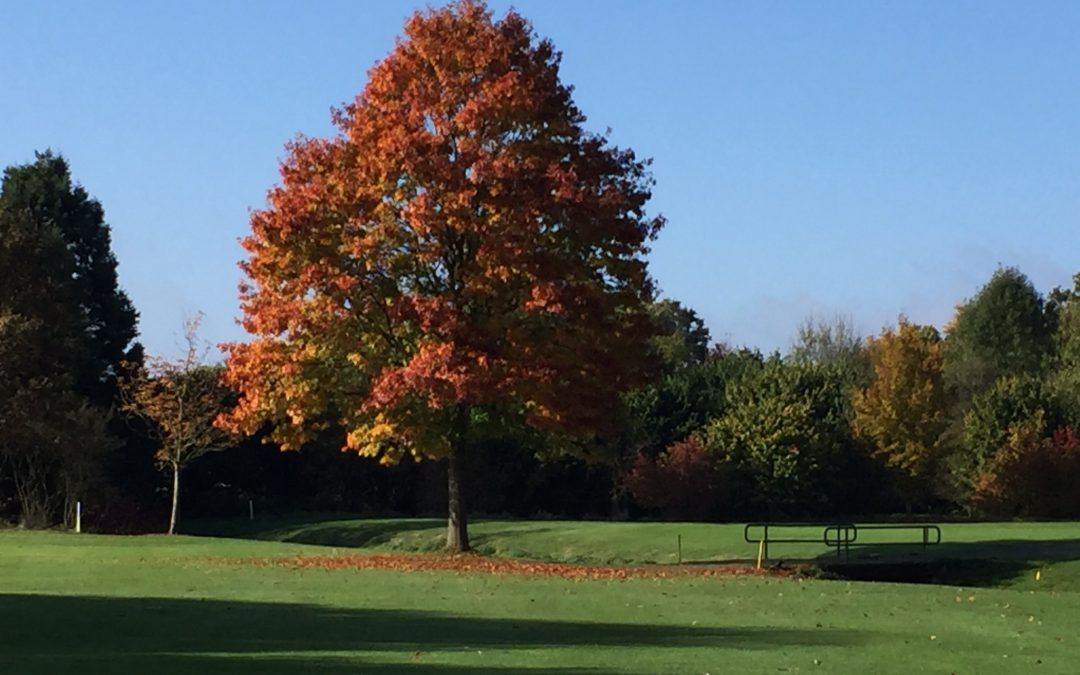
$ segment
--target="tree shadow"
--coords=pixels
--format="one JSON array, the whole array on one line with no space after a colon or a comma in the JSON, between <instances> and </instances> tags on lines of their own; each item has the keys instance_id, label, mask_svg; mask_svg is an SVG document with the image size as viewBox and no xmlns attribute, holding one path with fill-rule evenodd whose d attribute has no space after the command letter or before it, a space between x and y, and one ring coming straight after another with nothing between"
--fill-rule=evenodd
<instances>
[{"instance_id":1,"label":"tree shadow","mask_svg":"<svg viewBox=\"0 0 1080 675\"><path fill-rule=\"evenodd\" d=\"M530 537L541 534L546 534L557 530L553 527L530 525L526 531L512 525L500 528L486 527L479 529L472 526L485 521L477 520L470 523L470 541L474 548L480 549L504 540L508 541L515 537L525 536Z\"/></svg>"},{"instance_id":2,"label":"tree shadow","mask_svg":"<svg viewBox=\"0 0 1080 675\"><path fill-rule=\"evenodd\" d=\"M441 548L441 539L447 521L436 518L414 518L368 519L339 514L302 513L262 520L236 519L193 521L182 527L183 533L198 536L209 536L264 540L345 548L369 548L386 544L405 534L429 530L435 532L428 548L421 541L417 550ZM473 528L469 536L474 547L481 549L501 539L521 533L512 525L502 528ZM528 535L550 532L554 528L529 526ZM475 525L485 521L477 520L470 524Z\"/></svg>"},{"instance_id":3,"label":"tree shadow","mask_svg":"<svg viewBox=\"0 0 1080 675\"><path fill-rule=\"evenodd\" d=\"M365 548L386 544L401 535L412 532L435 529L442 533L440 528L446 526L443 520L410 520L399 519L388 521L367 521L358 519L350 521L346 524L330 522L316 523L301 528L286 536L275 540L283 542L349 548Z\"/></svg>"},{"instance_id":4,"label":"tree shadow","mask_svg":"<svg viewBox=\"0 0 1080 675\"><path fill-rule=\"evenodd\" d=\"M803 630L760 627L720 628L643 624L464 617L435 612L342 608L308 605L166 598L130 598L9 594L0 596L0 672L25 674L78 672L155 673L204 672L275 675L298 672L337 673L377 672L486 673L530 672L529 667L484 667L484 651L584 648L574 654L587 655L590 647L679 647L750 650L799 645L849 645L867 637L861 632L830 629ZM605 669L544 667L531 672L604 673ZM470 662L461 666L431 662L447 659ZM523 663L537 657L522 655Z\"/></svg>"},{"instance_id":5,"label":"tree shadow","mask_svg":"<svg viewBox=\"0 0 1080 675\"><path fill-rule=\"evenodd\" d=\"M852 547L849 555L826 554L816 559L816 564L828 573L846 579L868 581L883 581L971 586L994 586L1013 581L1019 576L1046 563L1080 560L1080 538L1055 540L991 540L975 542L944 542L924 548L920 545L864 544Z\"/></svg>"},{"instance_id":6,"label":"tree shadow","mask_svg":"<svg viewBox=\"0 0 1080 675\"><path fill-rule=\"evenodd\" d=\"M351 548L371 547L385 544L405 533L442 528L446 525L443 519L426 518L364 519L338 514L304 513L269 519L244 520L238 519L194 521L183 527L183 533L198 536L209 536L278 541L292 543Z\"/></svg>"}]
</instances>

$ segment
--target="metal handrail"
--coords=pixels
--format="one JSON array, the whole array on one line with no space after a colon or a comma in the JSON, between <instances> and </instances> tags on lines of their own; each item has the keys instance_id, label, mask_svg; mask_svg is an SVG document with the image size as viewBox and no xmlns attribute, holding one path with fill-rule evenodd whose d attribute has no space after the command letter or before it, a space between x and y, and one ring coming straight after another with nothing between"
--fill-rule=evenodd
<instances>
[{"instance_id":1,"label":"metal handrail","mask_svg":"<svg viewBox=\"0 0 1080 675\"><path fill-rule=\"evenodd\" d=\"M768 557L768 547L770 543L821 543L836 550L838 558L843 553L845 557L849 557L851 545L857 543L859 530L916 530L922 533L922 547L925 552L927 546L941 544L942 536L940 526L933 524L893 523L857 525L852 522L809 522L793 523L771 522L755 522L744 525L744 540L748 543L755 543L759 544L757 566L760 568ZM795 528L806 527L823 528L821 537L793 537L773 538L769 536L769 528ZM874 545L884 546L893 545L910 545L914 542L875 542ZM761 528L760 538L752 538L750 531L754 528Z\"/></svg>"},{"instance_id":2,"label":"metal handrail","mask_svg":"<svg viewBox=\"0 0 1080 675\"><path fill-rule=\"evenodd\" d=\"M824 530L822 536L825 546L836 547L837 557L839 557L842 549L846 557L849 553L851 544L857 542L858 532L858 528L853 522L848 524L827 526ZM830 533L835 532L835 540L830 540Z\"/></svg>"},{"instance_id":3,"label":"metal handrail","mask_svg":"<svg viewBox=\"0 0 1080 675\"><path fill-rule=\"evenodd\" d=\"M748 543L759 543L758 567L768 558L768 547L770 543L824 543L828 546L836 547L838 557L842 550L846 550L858 535L854 523L830 521L815 522L786 523L776 522L755 522L746 524L744 528L744 540ZM822 535L809 538L775 538L769 537L769 527L796 528L803 527L824 528ZM760 538L751 538L750 532L752 528L762 528ZM835 542L830 541L828 533L836 531L837 535Z\"/></svg>"},{"instance_id":4,"label":"metal handrail","mask_svg":"<svg viewBox=\"0 0 1080 675\"><path fill-rule=\"evenodd\" d=\"M931 545L941 544L942 538L940 526L933 524L922 524L906 523L892 524L886 523L884 524L876 524L858 525L856 529L869 530L919 530L922 534L922 545L924 550ZM876 542L874 545L884 546L893 545L911 545L911 542ZM930 536L931 532L935 536L932 540Z\"/></svg>"}]
</instances>

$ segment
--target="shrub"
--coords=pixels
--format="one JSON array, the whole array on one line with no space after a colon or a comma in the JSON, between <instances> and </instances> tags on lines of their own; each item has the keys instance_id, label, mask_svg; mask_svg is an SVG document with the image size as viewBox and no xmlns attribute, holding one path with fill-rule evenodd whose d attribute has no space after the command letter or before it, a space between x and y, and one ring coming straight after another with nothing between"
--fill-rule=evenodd
<instances>
[{"instance_id":1,"label":"shrub","mask_svg":"<svg viewBox=\"0 0 1080 675\"><path fill-rule=\"evenodd\" d=\"M1056 517L1075 516L1080 514L1080 492L1075 487L1080 484L1080 439L1071 427L1058 428L1050 438L1041 433L1042 420L1037 418L1011 428L1005 443L986 464L976 480L973 498L975 506L987 514L1010 517L1027 516Z\"/></svg>"},{"instance_id":2,"label":"shrub","mask_svg":"<svg viewBox=\"0 0 1080 675\"><path fill-rule=\"evenodd\" d=\"M849 383L844 371L835 368L802 364L789 364L771 358L756 376L729 388L724 413L709 423L702 435L708 453L731 473L737 510L748 513L798 515L829 512L841 498L848 484L844 477L855 447L850 428Z\"/></svg>"},{"instance_id":3,"label":"shrub","mask_svg":"<svg viewBox=\"0 0 1080 675\"><path fill-rule=\"evenodd\" d=\"M625 478L625 487L641 507L657 511L665 518L680 520L701 520L715 517L718 513L721 501L724 494L722 477L703 446L695 436L681 441L674 443L654 459L642 452L637 455L630 470Z\"/></svg>"}]
</instances>

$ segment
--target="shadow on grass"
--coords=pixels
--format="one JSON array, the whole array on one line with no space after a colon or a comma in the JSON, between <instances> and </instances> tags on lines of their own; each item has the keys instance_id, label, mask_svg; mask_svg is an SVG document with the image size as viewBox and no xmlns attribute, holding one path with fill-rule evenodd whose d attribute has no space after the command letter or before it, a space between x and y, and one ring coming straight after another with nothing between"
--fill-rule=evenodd
<instances>
[{"instance_id":1,"label":"shadow on grass","mask_svg":"<svg viewBox=\"0 0 1080 675\"><path fill-rule=\"evenodd\" d=\"M432 518L364 519L335 514L310 513L250 521L241 519L192 521L183 527L183 533L195 535L276 541L305 544L355 548L372 547L387 543L402 534L445 527L445 520Z\"/></svg>"},{"instance_id":2,"label":"shadow on grass","mask_svg":"<svg viewBox=\"0 0 1080 675\"><path fill-rule=\"evenodd\" d=\"M501 542L506 543L512 543L515 537L532 537L557 531L554 527L530 525L525 532L519 526L511 525L504 527L495 527L487 526L483 528L474 528L469 531L470 541L474 549L482 552L487 548L492 547ZM484 521L472 521L471 526Z\"/></svg>"},{"instance_id":3,"label":"shadow on grass","mask_svg":"<svg viewBox=\"0 0 1080 675\"><path fill-rule=\"evenodd\" d=\"M354 520L343 523L315 523L309 526L299 528L294 532L274 540L292 543L352 548L361 548L378 546L389 542L401 535L412 532L435 529L440 532L445 523L440 520L411 520L400 519L389 521L376 521Z\"/></svg>"},{"instance_id":4,"label":"shadow on grass","mask_svg":"<svg viewBox=\"0 0 1080 675\"><path fill-rule=\"evenodd\" d=\"M1080 560L1080 539L1057 540L993 540L974 542L945 542L922 549L921 545L880 545L868 544L852 547L849 558L832 553L819 557L816 564L828 573L845 579L869 581L883 581L971 586L995 586L1010 582L1045 563Z\"/></svg>"},{"instance_id":5,"label":"shadow on grass","mask_svg":"<svg viewBox=\"0 0 1080 675\"><path fill-rule=\"evenodd\" d=\"M157 673L202 672L276 675L295 672L340 673L510 673L519 672L602 673L606 670L546 665L531 670L527 664L543 663L535 652L520 656L521 666L485 667L483 653L523 649L580 650L552 653L551 658L568 662L597 660L591 649L607 647L693 647L717 649L771 649L797 645L849 645L866 636L854 631L777 629L756 627L725 628L466 617L434 612L334 608L308 605L232 602L213 600L0 594L0 673Z\"/></svg>"},{"instance_id":6,"label":"shadow on grass","mask_svg":"<svg viewBox=\"0 0 1080 675\"><path fill-rule=\"evenodd\" d=\"M409 549L432 550L441 548L441 541L446 523L445 519L429 518L367 519L337 514L310 513L253 521L238 519L193 521L182 528L185 534L264 540L347 548L368 548L384 545L403 535L430 530L433 536L430 542L410 541ZM520 527L510 526L503 528L475 530L470 534L473 546L480 549L503 538L521 534ZM528 535L549 532L553 528L529 526Z\"/></svg>"}]
</instances>

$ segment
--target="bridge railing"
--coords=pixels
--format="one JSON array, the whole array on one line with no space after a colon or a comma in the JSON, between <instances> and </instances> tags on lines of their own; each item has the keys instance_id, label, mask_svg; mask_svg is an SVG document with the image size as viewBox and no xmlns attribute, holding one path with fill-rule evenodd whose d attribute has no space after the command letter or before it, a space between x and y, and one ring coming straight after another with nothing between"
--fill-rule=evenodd
<instances>
[{"instance_id":1,"label":"bridge railing","mask_svg":"<svg viewBox=\"0 0 1080 675\"><path fill-rule=\"evenodd\" d=\"M835 550L837 557L849 557L851 545L871 545L880 546L921 544L924 551L930 546L940 544L942 539L940 526L933 524L890 523L872 524L856 524L852 522L807 522L795 523L773 522L752 522L744 526L744 539L747 543L758 544L757 567L761 568L769 556L769 544L809 544L820 543ZM875 531L918 531L921 535L921 542L895 541L859 541L859 530L866 532ZM786 534L793 529L803 529L808 530L805 536ZM770 529L774 532L784 530L780 536L770 536Z\"/></svg>"}]
</instances>

